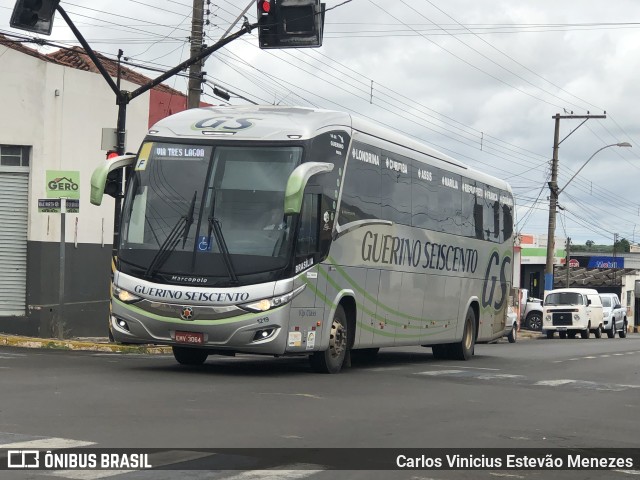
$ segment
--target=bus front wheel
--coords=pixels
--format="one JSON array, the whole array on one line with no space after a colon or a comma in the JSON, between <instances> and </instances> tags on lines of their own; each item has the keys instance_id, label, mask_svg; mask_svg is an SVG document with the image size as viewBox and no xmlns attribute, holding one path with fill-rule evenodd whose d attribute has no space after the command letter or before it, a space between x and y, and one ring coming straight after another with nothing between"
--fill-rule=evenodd
<instances>
[{"instance_id":1,"label":"bus front wheel","mask_svg":"<svg viewBox=\"0 0 640 480\"><path fill-rule=\"evenodd\" d=\"M321 352L314 352L310 357L311 365L314 371L321 373L339 373L343 365L347 353L348 345L348 325L345 313L343 308L340 304L337 308L332 322L328 349Z\"/></svg>"},{"instance_id":2,"label":"bus front wheel","mask_svg":"<svg viewBox=\"0 0 640 480\"><path fill-rule=\"evenodd\" d=\"M474 354L475 340L476 334L475 330L476 326L476 317L473 309L469 308L466 315L462 340L458 343L450 344L450 350L451 358L457 360L469 360Z\"/></svg>"},{"instance_id":3,"label":"bus front wheel","mask_svg":"<svg viewBox=\"0 0 640 480\"><path fill-rule=\"evenodd\" d=\"M183 365L202 365L206 360L208 356L207 350L195 348L173 346L172 348L173 354L177 362Z\"/></svg>"}]
</instances>

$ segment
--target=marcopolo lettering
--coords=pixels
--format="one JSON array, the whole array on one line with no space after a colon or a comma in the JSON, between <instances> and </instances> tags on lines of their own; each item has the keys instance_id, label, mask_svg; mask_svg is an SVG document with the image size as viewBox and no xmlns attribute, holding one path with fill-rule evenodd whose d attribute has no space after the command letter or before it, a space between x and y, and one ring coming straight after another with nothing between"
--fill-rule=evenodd
<instances>
[{"instance_id":1,"label":"marcopolo lettering","mask_svg":"<svg viewBox=\"0 0 640 480\"><path fill-rule=\"evenodd\" d=\"M249 300L249 293L245 292L216 292L194 291L185 291L166 289L138 285L134 287L134 292L139 294L171 300L188 300L202 302L243 302Z\"/></svg>"},{"instance_id":2,"label":"marcopolo lettering","mask_svg":"<svg viewBox=\"0 0 640 480\"><path fill-rule=\"evenodd\" d=\"M361 247L361 257L362 261L401 266L418 267L435 270L472 273L476 271L478 259L478 251L474 249L457 247L452 245L442 244L398 237L390 235L383 235L367 231L364 236Z\"/></svg>"}]
</instances>

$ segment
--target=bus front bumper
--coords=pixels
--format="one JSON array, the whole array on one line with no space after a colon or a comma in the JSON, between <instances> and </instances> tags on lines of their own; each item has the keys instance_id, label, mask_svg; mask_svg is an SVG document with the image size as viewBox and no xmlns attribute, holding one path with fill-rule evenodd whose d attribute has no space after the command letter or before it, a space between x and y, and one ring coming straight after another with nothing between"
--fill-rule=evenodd
<instances>
[{"instance_id":1,"label":"bus front bumper","mask_svg":"<svg viewBox=\"0 0 640 480\"><path fill-rule=\"evenodd\" d=\"M110 320L110 326L115 341L120 343L165 345L174 346L188 346L228 352L236 352L280 355L285 352L287 344L287 331L289 315L289 309L287 305L264 312L256 313L242 312L242 314L218 319L183 319L199 309L195 308L184 312L183 318L150 314L141 308L112 299L112 308Z\"/></svg>"}]
</instances>

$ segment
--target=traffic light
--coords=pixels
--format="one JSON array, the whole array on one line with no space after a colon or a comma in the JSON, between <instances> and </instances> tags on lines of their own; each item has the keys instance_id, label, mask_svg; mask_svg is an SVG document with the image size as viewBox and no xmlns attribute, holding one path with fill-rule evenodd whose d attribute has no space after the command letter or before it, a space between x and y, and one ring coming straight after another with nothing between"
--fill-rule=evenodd
<instances>
[{"instance_id":1,"label":"traffic light","mask_svg":"<svg viewBox=\"0 0 640 480\"><path fill-rule=\"evenodd\" d=\"M275 45L277 38L277 23L275 13L272 2L275 0L257 0L257 15L259 27L258 26L259 36L259 44L260 48L268 48L268 46Z\"/></svg>"},{"instance_id":2,"label":"traffic light","mask_svg":"<svg viewBox=\"0 0 640 480\"><path fill-rule=\"evenodd\" d=\"M17 0L10 21L10 26L17 29L25 30L45 35L50 35L51 33L55 12L60 0Z\"/></svg>"},{"instance_id":3,"label":"traffic light","mask_svg":"<svg viewBox=\"0 0 640 480\"><path fill-rule=\"evenodd\" d=\"M105 184L104 193L115 198L122 197L122 168L118 168L109 172ZM119 156L117 152L112 150L109 150L106 155L106 159L110 160Z\"/></svg>"},{"instance_id":4,"label":"traffic light","mask_svg":"<svg viewBox=\"0 0 640 480\"><path fill-rule=\"evenodd\" d=\"M259 36L259 46L264 49L273 48L290 48L317 47L322 46L325 5L318 0L258 0L257 4L258 12Z\"/></svg>"}]
</instances>

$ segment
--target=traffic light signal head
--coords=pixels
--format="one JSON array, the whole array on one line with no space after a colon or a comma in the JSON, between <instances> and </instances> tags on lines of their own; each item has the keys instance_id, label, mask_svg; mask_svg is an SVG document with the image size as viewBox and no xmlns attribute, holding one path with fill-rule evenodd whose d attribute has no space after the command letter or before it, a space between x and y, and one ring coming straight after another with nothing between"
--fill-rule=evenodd
<instances>
[{"instance_id":1,"label":"traffic light signal head","mask_svg":"<svg viewBox=\"0 0 640 480\"><path fill-rule=\"evenodd\" d=\"M259 48L287 48L318 47L322 45L325 5L319 0L258 0Z\"/></svg>"},{"instance_id":2,"label":"traffic light signal head","mask_svg":"<svg viewBox=\"0 0 640 480\"><path fill-rule=\"evenodd\" d=\"M258 0L258 14L260 15L269 14L271 11L271 0Z\"/></svg>"},{"instance_id":3,"label":"traffic light signal head","mask_svg":"<svg viewBox=\"0 0 640 480\"><path fill-rule=\"evenodd\" d=\"M17 0L10 21L10 26L13 28L24 30L46 35L50 35L51 33L55 12L60 0Z\"/></svg>"},{"instance_id":4,"label":"traffic light signal head","mask_svg":"<svg viewBox=\"0 0 640 480\"><path fill-rule=\"evenodd\" d=\"M121 198L122 186L122 167L117 169L113 170L108 173L104 189L104 193L115 198ZM119 156L117 152L113 150L109 150L106 154L106 159L110 160Z\"/></svg>"}]
</instances>

